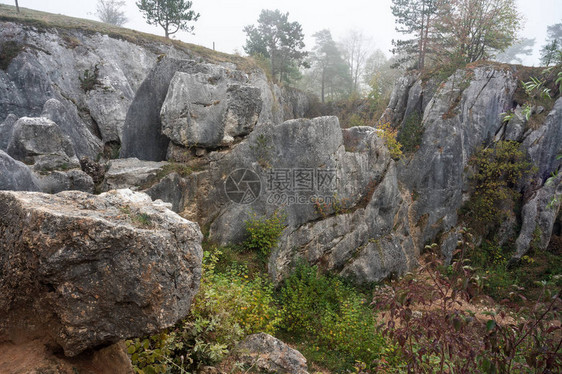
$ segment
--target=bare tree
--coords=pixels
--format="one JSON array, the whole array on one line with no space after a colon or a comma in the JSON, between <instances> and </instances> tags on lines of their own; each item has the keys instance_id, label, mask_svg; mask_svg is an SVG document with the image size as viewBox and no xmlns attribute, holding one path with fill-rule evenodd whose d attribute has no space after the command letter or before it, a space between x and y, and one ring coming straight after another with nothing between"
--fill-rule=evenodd
<instances>
[{"instance_id":1,"label":"bare tree","mask_svg":"<svg viewBox=\"0 0 562 374\"><path fill-rule=\"evenodd\" d=\"M348 64L351 73L352 81L352 85L351 89L353 93L359 92L360 79L363 74L366 61L371 51L371 40L365 37L361 31L355 30L350 30L345 38L340 43L341 49Z\"/></svg>"},{"instance_id":2,"label":"bare tree","mask_svg":"<svg viewBox=\"0 0 562 374\"><path fill-rule=\"evenodd\" d=\"M19 0L15 0L16 7L18 14L20 11L18 1Z\"/></svg>"},{"instance_id":3,"label":"bare tree","mask_svg":"<svg viewBox=\"0 0 562 374\"><path fill-rule=\"evenodd\" d=\"M124 0L98 0L97 7L95 15L103 22L114 25L119 26L123 26L128 20L121 8L126 5Z\"/></svg>"}]
</instances>

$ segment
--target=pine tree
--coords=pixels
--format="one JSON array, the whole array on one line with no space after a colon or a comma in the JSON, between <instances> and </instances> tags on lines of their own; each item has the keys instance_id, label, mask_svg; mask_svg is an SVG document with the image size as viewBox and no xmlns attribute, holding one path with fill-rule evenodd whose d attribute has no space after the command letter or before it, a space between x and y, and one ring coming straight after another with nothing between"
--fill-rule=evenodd
<instances>
[{"instance_id":1,"label":"pine tree","mask_svg":"<svg viewBox=\"0 0 562 374\"><path fill-rule=\"evenodd\" d=\"M437 0L392 0L393 5L391 7L392 13L396 18L396 22L399 26L395 30L411 37L411 39L399 40L393 41L394 48L392 52L396 55L403 55L402 63L415 57L418 69L423 69L425 64L425 60L429 46L430 34L430 30L433 24L437 8Z\"/></svg>"},{"instance_id":2,"label":"pine tree","mask_svg":"<svg viewBox=\"0 0 562 374\"><path fill-rule=\"evenodd\" d=\"M253 56L257 55L269 59L271 66L271 70L272 76L280 81L289 81L291 74L295 68L304 64L307 53L303 50L305 46L304 41L304 35L302 31L302 26L297 22L288 22L289 13L284 14L277 10L262 10L259 16L257 26L251 25L245 27L244 31L247 35L246 45L244 47L245 52Z\"/></svg>"},{"instance_id":3,"label":"pine tree","mask_svg":"<svg viewBox=\"0 0 562 374\"><path fill-rule=\"evenodd\" d=\"M164 29L166 38L173 34L181 30L188 32L192 32L195 26L189 26L188 22L193 21L197 21L200 15L191 10L192 1L180 0L139 0L136 4L149 25L159 25Z\"/></svg>"}]
</instances>

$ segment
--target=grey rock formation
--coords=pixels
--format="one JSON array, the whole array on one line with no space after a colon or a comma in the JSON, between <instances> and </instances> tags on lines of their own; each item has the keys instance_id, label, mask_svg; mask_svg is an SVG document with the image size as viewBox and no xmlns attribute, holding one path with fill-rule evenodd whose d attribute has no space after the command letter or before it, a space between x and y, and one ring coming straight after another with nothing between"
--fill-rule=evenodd
<instances>
[{"instance_id":1,"label":"grey rock formation","mask_svg":"<svg viewBox=\"0 0 562 374\"><path fill-rule=\"evenodd\" d=\"M0 150L6 151L10 140L12 136L13 128L18 119L16 115L10 114L6 117L3 123L0 124Z\"/></svg>"},{"instance_id":2,"label":"grey rock formation","mask_svg":"<svg viewBox=\"0 0 562 374\"><path fill-rule=\"evenodd\" d=\"M170 326L188 313L192 299L197 291L201 274L202 251L200 244L202 237L198 225L184 219L169 210L166 204L154 202L145 194L121 189L96 196L80 192L68 191L53 195L25 192L0 192L0 268L0 340L38 336L50 338L64 349L65 356L74 356L88 349L116 342L123 338L143 336Z\"/></svg>"},{"instance_id":3,"label":"grey rock formation","mask_svg":"<svg viewBox=\"0 0 562 374\"><path fill-rule=\"evenodd\" d=\"M42 192L52 194L68 190L74 190L92 193L94 192L94 183L92 177L81 170L77 169L66 171L54 171L47 173L38 173L36 176Z\"/></svg>"},{"instance_id":4,"label":"grey rock formation","mask_svg":"<svg viewBox=\"0 0 562 374\"><path fill-rule=\"evenodd\" d=\"M104 186L104 190L118 189L123 188L132 188L134 189L145 186L145 189L147 184L156 183L158 174L167 163L165 162L141 161L136 158L129 158L125 159L120 159L112 160L108 169L105 174Z\"/></svg>"},{"instance_id":5,"label":"grey rock formation","mask_svg":"<svg viewBox=\"0 0 562 374\"><path fill-rule=\"evenodd\" d=\"M401 189L398 182L395 163L391 159L383 142L372 128L359 128L342 131L336 117L321 117L311 120L291 120L277 126L261 127L253 131L248 138L229 151L211 152L208 157L210 164L206 170L194 173L185 178L184 209L182 214L210 226L210 238L223 244L244 240L245 228L244 221L253 215L268 217L278 210L286 215L287 225L279 244L272 254L269 263L269 271L275 280L279 281L288 273L299 258L304 258L323 267L356 278L360 283L379 280L391 274L401 274L415 265L416 249L409 231L408 219L409 194ZM243 188L259 183L259 188L237 191L235 185ZM246 176L254 176L241 184ZM244 193L251 200L243 200Z\"/></svg>"},{"instance_id":6,"label":"grey rock formation","mask_svg":"<svg viewBox=\"0 0 562 374\"><path fill-rule=\"evenodd\" d=\"M128 107L136 91L150 69L159 53L162 53L170 47L155 44L150 48L105 35L88 33L77 29L69 29L59 30L55 28L29 27L15 23L2 21L0 28L0 40L14 42L21 50L13 60L6 71L0 71L0 117L12 112L19 117L40 115L46 102L50 99L55 99L62 103L72 113L72 122L77 123L74 114L78 113L93 135L103 138L105 142L117 140ZM100 70L93 89L87 92L80 86L86 70L93 71L96 64ZM82 156L83 148L77 146L77 152ZM67 129L62 122L60 126ZM88 154L91 158L97 156Z\"/></svg>"},{"instance_id":7,"label":"grey rock formation","mask_svg":"<svg viewBox=\"0 0 562 374\"><path fill-rule=\"evenodd\" d=\"M440 232L447 232L457 224L457 211L463 202L463 192L467 186L467 180L464 171L470 157L480 145L491 142L502 125L500 114L507 111L512 103L512 97L518 82L510 70L499 70L493 67L478 67L471 71L459 70L445 82L435 95L425 110L422 124L424 129L421 147L404 167L400 168L400 181L419 197L414 204L414 222L421 230L420 243L435 240Z\"/></svg>"},{"instance_id":8,"label":"grey rock formation","mask_svg":"<svg viewBox=\"0 0 562 374\"><path fill-rule=\"evenodd\" d=\"M534 165L538 166L538 175L543 179L545 179L562 164L562 160L557 160L556 156L562 153L562 98L559 98L545 120L544 124L530 134L523 140L522 147L526 149Z\"/></svg>"},{"instance_id":9,"label":"grey rock formation","mask_svg":"<svg viewBox=\"0 0 562 374\"><path fill-rule=\"evenodd\" d=\"M298 351L289 347L289 346L273 336L263 333L257 333L249 336L238 345L238 356L240 361L248 366L260 371L287 374L308 374L306 358Z\"/></svg>"},{"instance_id":10,"label":"grey rock formation","mask_svg":"<svg viewBox=\"0 0 562 374\"><path fill-rule=\"evenodd\" d=\"M125 158L137 157L142 160L155 161L161 161L165 159L169 141L167 137L162 134L160 112L168 91L170 83L176 72L199 72L201 68L195 61L187 60L179 60L163 57L150 72L136 93L127 113L123 130L122 145L120 157Z\"/></svg>"},{"instance_id":11,"label":"grey rock formation","mask_svg":"<svg viewBox=\"0 0 562 374\"><path fill-rule=\"evenodd\" d=\"M2 150L0 150L0 190L29 191L40 191L39 182L27 166L21 162L15 160Z\"/></svg>"},{"instance_id":12,"label":"grey rock formation","mask_svg":"<svg viewBox=\"0 0 562 374\"><path fill-rule=\"evenodd\" d=\"M69 136L72 142L75 151L78 158L87 157L94 159L102 152L103 146L102 142L90 132L87 126L80 117L75 107L69 103L63 104L59 101L55 99L49 99L45 104L41 116L49 119L57 124L64 134Z\"/></svg>"},{"instance_id":13,"label":"grey rock formation","mask_svg":"<svg viewBox=\"0 0 562 374\"><path fill-rule=\"evenodd\" d=\"M208 69L209 73L190 74L177 72L171 82L169 90L161 110L162 132L175 143L187 147L194 146L206 148L214 148L231 144L236 138L247 135L252 131L258 120L262 107L262 102L260 96L260 90L256 87L241 83L237 83L226 70L216 67Z\"/></svg>"},{"instance_id":14,"label":"grey rock formation","mask_svg":"<svg viewBox=\"0 0 562 374\"><path fill-rule=\"evenodd\" d=\"M29 164L34 164L34 169L39 170L52 170L62 168L67 168L77 167L79 163L76 157L73 146L69 138L63 134L57 124L48 119L40 117L35 118L25 117L21 117L14 125L12 136L7 151L13 158Z\"/></svg>"},{"instance_id":15,"label":"grey rock formation","mask_svg":"<svg viewBox=\"0 0 562 374\"><path fill-rule=\"evenodd\" d=\"M176 73L170 83L168 93L161 109L162 133L174 142L186 146L215 147L219 145L224 135L224 117L227 105L226 98L226 83L224 79L225 71L216 69L209 74L197 73L198 74Z\"/></svg>"},{"instance_id":16,"label":"grey rock formation","mask_svg":"<svg viewBox=\"0 0 562 374\"><path fill-rule=\"evenodd\" d=\"M515 251L514 258L519 259L531 249L538 250L545 250L549 243L552 233L554 224L560 210L562 195L562 175L558 175L543 186L524 204L521 214L522 218L521 230L515 244Z\"/></svg>"},{"instance_id":17,"label":"grey rock formation","mask_svg":"<svg viewBox=\"0 0 562 374\"><path fill-rule=\"evenodd\" d=\"M185 198L183 191L188 190L187 182L178 174L174 172L164 177L160 181L143 192L147 193L153 200L159 199L168 203L172 204L172 209L174 212L181 213L185 204Z\"/></svg>"}]
</instances>

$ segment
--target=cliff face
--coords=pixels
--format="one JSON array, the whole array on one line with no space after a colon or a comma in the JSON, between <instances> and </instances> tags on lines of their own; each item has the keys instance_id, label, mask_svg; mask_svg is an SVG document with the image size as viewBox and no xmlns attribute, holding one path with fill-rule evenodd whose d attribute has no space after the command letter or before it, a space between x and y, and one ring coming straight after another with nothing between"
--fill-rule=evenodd
<instances>
[{"instance_id":1,"label":"cliff face","mask_svg":"<svg viewBox=\"0 0 562 374\"><path fill-rule=\"evenodd\" d=\"M519 142L537 169L529 182L517 187L524 195L520 217L506 230L517 237L517 257L526 252L539 226L541 247L547 247L558 214L559 203L547 204L560 188L559 178L547 186L544 180L561 165L555 156L562 151L561 112L562 102L559 98L538 125L529 126L516 100L519 75L518 67L485 65L459 70L443 82L410 75L398 80L384 118L406 134L414 128L420 136L419 147L401 161L393 160L377 130L370 128L341 129L336 117L293 120L307 116L309 101L303 93L270 83L265 74L243 58L228 56L161 40L113 36L77 28L38 27L4 20L1 28L3 56L0 78L0 116L6 119L0 127L1 188L53 192L74 188L90 192L128 186L171 203L175 211L209 229L209 239L225 244L244 240L246 220L253 216L268 217L277 212L285 214L287 227L269 260L269 270L273 278L280 281L300 258L363 282L374 281L412 269L425 242L440 241L445 255L450 256L458 240L459 210L469 197L469 161L480 146L491 146L502 139ZM501 114L513 108L515 114L509 122L503 122ZM110 156L128 159L103 162ZM101 156L102 163L91 162Z\"/></svg>"},{"instance_id":2,"label":"cliff face","mask_svg":"<svg viewBox=\"0 0 562 374\"><path fill-rule=\"evenodd\" d=\"M500 141L517 142L533 166L533 173L526 181L515 187L522 195L522 211L505 224L499 240L516 240L516 258L520 258L529 248L533 235L537 236L538 249L545 249L548 245L561 204L554 198L560 195L561 186L559 177L546 184L547 177L559 170L561 163L556 156L562 152L561 116L562 98L550 99L550 110L537 106L532 108L532 117L526 117L522 112L529 99L517 92L522 74L529 74L524 67L490 64L459 70L437 88L431 81L427 84L414 76L407 76L398 80L385 116L403 131L408 131L404 125L417 111L419 120L418 125L423 133L418 150L410 157L405 159L399 173L399 180L418 197L412 206L413 218L419 228L421 242L440 240L445 255L449 258L455 248L458 237L458 227L464 223L459 220L459 210L470 198L469 161L480 147L492 147ZM503 121L503 114L512 112L514 116L508 121ZM533 117L539 119L531 122Z\"/></svg>"}]
</instances>

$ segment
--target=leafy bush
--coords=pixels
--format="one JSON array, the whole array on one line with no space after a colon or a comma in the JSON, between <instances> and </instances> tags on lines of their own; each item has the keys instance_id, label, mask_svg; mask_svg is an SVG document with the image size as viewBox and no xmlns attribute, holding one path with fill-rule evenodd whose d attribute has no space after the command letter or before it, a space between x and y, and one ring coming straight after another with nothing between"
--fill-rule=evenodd
<instances>
[{"instance_id":1,"label":"leafy bush","mask_svg":"<svg viewBox=\"0 0 562 374\"><path fill-rule=\"evenodd\" d=\"M391 157L396 160L400 159L403 155L402 150L402 145L397 139L397 130L392 128L389 123L379 124L378 128L380 131L380 135L384 141L386 145L389 150Z\"/></svg>"},{"instance_id":2,"label":"leafy bush","mask_svg":"<svg viewBox=\"0 0 562 374\"><path fill-rule=\"evenodd\" d=\"M285 281L280 292L281 318L280 327L294 338L305 342L319 350L336 352L341 366L351 368L356 361L360 361L371 367L374 360L379 358L384 345L384 340L375 330L375 320L373 312L366 302L364 295L347 285L339 278L319 275L317 267L313 267L301 262Z\"/></svg>"},{"instance_id":3,"label":"leafy bush","mask_svg":"<svg viewBox=\"0 0 562 374\"><path fill-rule=\"evenodd\" d=\"M79 75L80 85L82 89L86 93L93 89L100 84L99 79L99 64L97 64L91 69L86 69L80 77Z\"/></svg>"},{"instance_id":4,"label":"leafy bush","mask_svg":"<svg viewBox=\"0 0 562 374\"><path fill-rule=\"evenodd\" d=\"M476 152L468 164L476 170L471 178L472 195L466 206L465 216L473 226L481 231L489 230L498 225L513 212L516 201L521 197L516 188L519 182L532 171L531 163L527 159L524 152L520 148L519 143L510 141L500 141L492 148L483 148Z\"/></svg>"},{"instance_id":5,"label":"leafy bush","mask_svg":"<svg viewBox=\"0 0 562 374\"><path fill-rule=\"evenodd\" d=\"M273 287L267 279L259 276L249 277L246 268L239 266L222 273L216 272L215 268L221 256L221 250L216 248L212 251L204 251L204 271L199 292L193 302L190 314L186 319L164 333L145 338L126 341L136 373L182 373L219 362L228 355L231 348L246 335L258 332L274 333L279 319L274 303Z\"/></svg>"},{"instance_id":6,"label":"leafy bush","mask_svg":"<svg viewBox=\"0 0 562 374\"><path fill-rule=\"evenodd\" d=\"M434 254L429 254L425 261L425 265L414 274L380 289L375 294L375 302L380 308L388 310L387 322L382 326L383 332L397 343L407 362L407 371L414 373L552 373L562 370L562 357L560 353L560 313L557 308L561 301L559 295L545 288L544 293L527 311L515 317L509 315L501 308L489 308L478 317L468 308L472 297L481 289L482 280L468 264L463 256L474 249L470 233L465 230L456 256L447 273L441 273L441 260Z\"/></svg>"},{"instance_id":7,"label":"leafy bush","mask_svg":"<svg viewBox=\"0 0 562 374\"><path fill-rule=\"evenodd\" d=\"M414 111L407 117L404 123L403 127L399 133L397 139L399 143L403 145L403 151L406 153L414 153L419 147L421 143L423 135L423 131L421 114L417 111Z\"/></svg>"},{"instance_id":8,"label":"leafy bush","mask_svg":"<svg viewBox=\"0 0 562 374\"><path fill-rule=\"evenodd\" d=\"M282 233L286 226L285 223L286 216L278 211L275 211L273 215L269 218L254 216L245 222L246 228L246 238L244 244L244 248L251 251L255 251L266 257L270 254L271 250L275 247Z\"/></svg>"}]
</instances>

